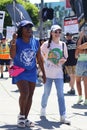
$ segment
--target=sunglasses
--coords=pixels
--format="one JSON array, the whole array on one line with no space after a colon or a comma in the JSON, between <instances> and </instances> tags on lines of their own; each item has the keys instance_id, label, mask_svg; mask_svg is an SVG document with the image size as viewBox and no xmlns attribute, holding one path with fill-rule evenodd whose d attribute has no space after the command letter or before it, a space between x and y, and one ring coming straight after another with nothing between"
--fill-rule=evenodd
<instances>
[{"instance_id":1,"label":"sunglasses","mask_svg":"<svg viewBox=\"0 0 87 130\"><path fill-rule=\"evenodd\" d=\"M61 33L63 31L59 30L57 30L53 32L55 33L58 34L56 33Z\"/></svg>"}]
</instances>

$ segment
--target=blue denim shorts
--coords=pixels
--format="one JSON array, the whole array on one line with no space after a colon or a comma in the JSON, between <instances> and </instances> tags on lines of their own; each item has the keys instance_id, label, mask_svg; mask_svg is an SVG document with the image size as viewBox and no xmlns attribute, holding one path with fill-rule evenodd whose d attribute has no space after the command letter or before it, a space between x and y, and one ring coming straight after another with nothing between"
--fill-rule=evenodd
<instances>
[{"instance_id":1,"label":"blue denim shorts","mask_svg":"<svg viewBox=\"0 0 87 130\"><path fill-rule=\"evenodd\" d=\"M79 76L87 76L87 61L77 61L76 68L76 75Z\"/></svg>"}]
</instances>

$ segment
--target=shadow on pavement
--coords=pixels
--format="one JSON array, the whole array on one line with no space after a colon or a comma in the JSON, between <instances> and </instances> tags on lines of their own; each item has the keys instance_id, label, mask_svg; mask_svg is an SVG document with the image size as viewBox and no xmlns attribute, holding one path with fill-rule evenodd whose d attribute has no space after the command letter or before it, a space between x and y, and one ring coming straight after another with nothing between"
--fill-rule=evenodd
<instances>
[{"instance_id":1,"label":"shadow on pavement","mask_svg":"<svg viewBox=\"0 0 87 130\"><path fill-rule=\"evenodd\" d=\"M19 92L18 88L17 90L13 91L10 92Z\"/></svg>"},{"instance_id":2,"label":"shadow on pavement","mask_svg":"<svg viewBox=\"0 0 87 130\"><path fill-rule=\"evenodd\" d=\"M22 128L18 128L17 125L2 125L4 126L0 126L0 130L2 127L2 130L40 130L42 129L38 127L40 126L37 127L37 126L29 128L29 127Z\"/></svg>"},{"instance_id":3,"label":"shadow on pavement","mask_svg":"<svg viewBox=\"0 0 87 130\"><path fill-rule=\"evenodd\" d=\"M74 104L72 107L72 108L79 109L87 109L87 105L78 104Z\"/></svg>"},{"instance_id":4,"label":"shadow on pavement","mask_svg":"<svg viewBox=\"0 0 87 130\"><path fill-rule=\"evenodd\" d=\"M72 113L75 115L84 116L87 116L87 115L85 115L85 112L84 114L78 113Z\"/></svg>"},{"instance_id":5,"label":"shadow on pavement","mask_svg":"<svg viewBox=\"0 0 87 130\"><path fill-rule=\"evenodd\" d=\"M47 117L43 117L39 118L42 120L36 122L38 126L39 126L44 129L50 129L51 130L55 128L60 128L61 123L60 122L56 122L50 121L47 119L45 118Z\"/></svg>"},{"instance_id":6,"label":"shadow on pavement","mask_svg":"<svg viewBox=\"0 0 87 130\"><path fill-rule=\"evenodd\" d=\"M75 94L76 95L65 93L64 93L64 96L78 96Z\"/></svg>"},{"instance_id":7,"label":"shadow on pavement","mask_svg":"<svg viewBox=\"0 0 87 130\"><path fill-rule=\"evenodd\" d=\"M2 77L4 78L0 78L1 81L6 80L10 77Z\"/></svg>"},{"instance_id":8,"label":"shadow on pavement","mask_svg":"<svg viewBox=\"0 0 87 130\"><path fill-rule=\"evenodd\" d=\"M87 116L87 112L83 113L86 115L84 116Z\"/></svg>"}]
</instances>

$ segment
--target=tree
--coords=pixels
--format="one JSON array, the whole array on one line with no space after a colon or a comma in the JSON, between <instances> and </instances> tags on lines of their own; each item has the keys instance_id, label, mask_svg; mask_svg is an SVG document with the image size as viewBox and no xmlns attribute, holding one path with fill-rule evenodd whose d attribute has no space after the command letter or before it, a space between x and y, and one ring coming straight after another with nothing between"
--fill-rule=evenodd
<instances>
[{"instance_id":1,"label":"tree","mask_svg":"<svg viewBox=\"0 0 87 130\"><path fill-rule=\"evenodd\" d=\"M29 2L26 2L22 0L16 0L18 4L19 3L20 4L26 9L30 16L35 26L36 25L37 25L39 21L38 18L39 20L38 15L38 8L34 5ZM1 11L5 11L5 18L4 23L4 27L9 26L13 25L12 24L11 18L6 9L6 5L14 2L12 1L14 0L3 0L1 1L0 2L0 9Z\"/></svg>"}]
</instances>

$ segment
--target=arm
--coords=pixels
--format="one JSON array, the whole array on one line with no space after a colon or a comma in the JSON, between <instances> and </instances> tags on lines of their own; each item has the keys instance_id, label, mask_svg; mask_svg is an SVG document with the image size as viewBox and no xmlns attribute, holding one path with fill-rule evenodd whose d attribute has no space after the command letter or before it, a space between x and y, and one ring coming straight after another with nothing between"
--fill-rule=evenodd
<instances>
[{"instance_id":1,"label":"arm","mask_svg":"<svg viewBox=\"0 0 87 130\"><path fill-rule=\"evenodd\" d=\"M87 42L86 42L83 44L78 46L78 49L82 50L83 49L87 49Z\"/></svg>"},{"instance_id":2,"label":"arm","mask_svg":"<svg viewBox=\"0 0 87 130\"><path fill-rule=\"evenodd\" d=\"M75 58L77 59L78 58L80 49L78 48L82 45L81 44L84 34L84 32L81 32L78 40L77 41L77 47L75 53Z\"/></svg>"},{"instance_id":3,"label":"arm","mask_svg":"<svg viewBox=\"0 0 87 130\"><path fill-rule=\"evenodd\" d=\"M43 75L42 77L43 79L43 83L47 82L46 81L46 77L44 68L43 59L41 55L40 47L37 54L37 61L39 65Z\"/></svg>"}]
</instances>

